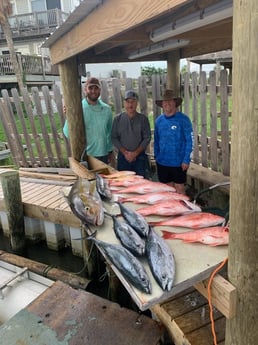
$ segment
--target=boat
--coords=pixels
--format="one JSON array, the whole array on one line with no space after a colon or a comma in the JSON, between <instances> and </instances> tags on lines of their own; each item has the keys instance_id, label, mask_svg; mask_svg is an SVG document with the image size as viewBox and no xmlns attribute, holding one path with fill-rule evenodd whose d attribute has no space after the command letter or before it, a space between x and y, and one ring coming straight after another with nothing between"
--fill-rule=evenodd
<instances>
[{"instance_id":1,"label":"boat","mask_svg":"<svg viewBox=\"0 0 258 345\"><path fill-rule=\"evenodd\" d=\"M54 281L34 273L26 267L20 267L0 260L0 325L7 321L33 301L49 287L54 283Z\"/></svg>"}]
</instances>

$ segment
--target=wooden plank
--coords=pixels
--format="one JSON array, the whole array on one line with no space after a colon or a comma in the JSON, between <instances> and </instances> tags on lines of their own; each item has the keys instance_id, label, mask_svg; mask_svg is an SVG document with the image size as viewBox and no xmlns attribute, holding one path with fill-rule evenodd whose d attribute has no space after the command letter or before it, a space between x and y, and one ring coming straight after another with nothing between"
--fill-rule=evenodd
<instances>
[{"instance_id":1,"label":"wooden plank","mask_svg":"<svg viewBox=\"0 0 258 345\"><path fill-rule=\"evenodd\" d=\"M222 70L220 74L220 79L221 83L220 87L221 115L221 130L222 136L221 134L222 144L222 170L223 174L228 175L230 174L230 170L229 149L229 144L230 140L229 136L228 103L227 82L227 72L226 70Z\"/></svg>"},{"instance_id":2,"label":"wooden plank","mask_svg":"<svg viewBox=\"0 0 258 345\"><path fill-rule=\"evenodd\" d=\"M47 208L41 206L30 204L29 204L25 202L24 205L24 214L28 217L39 219L52 222L52 223L59 224L67 225L72 227L79 228L81 224L81 223L77 217L71 212L70 208L66 210L53 209ZM0 202L0 207L2 206Z\"/></svg>"},{"instance_id":3,"label":"wooden plank","mask_svg":"<svg viewBox=\"0 0 258 345\"><path fill-rule=\"evenodd\" d=\"M187 290L189 291L184 291L170 299L169 299L161 304L162 310L165 313L169 314L172 320L173 319L188 313L193 309L193 305L195 308L199 308L207 304L207 299L197 291L193 288L191 288Z\"/></svg>"},{"instance_id":4,"label":"wooden plank","mask_svg":"<svg viewBox=\"0 0 258 345\"><path fill-rule=\"evenodd\" d=\"M32 146L32 142L29 137L28 132L28 127L26 124L24 115L19 95L17 89L14 89L14 87L11 91L13 98L16 110L16 112L20 121L22 129L22 131L25 141L28 152L30 158L29 158L32 162L32 164L35 164L35 158Z\"/></svg>"},{"instance_id":5,"label":"wooden plank","mask_svg":"<svg viewBox=\"0 0 258 345\"><path fill-rule=\"evenodd\" d=\"M32 105L32 101L29 94L27 89L24 88L21 92L22 96L23 96L24 104L26 111L28 117L30 121L30 127L32 132L33 140L35 143L40 162L42 166L46 166L45 165L44 157L40 141L40 137L37 132L35 120L35 116L33 114Z\"/></svg>"},{"instance_id":6,"label":"wooden plank","mask_svg":"<svg viewBox=\"0 0 258 345\"><path fill-rule=\"evenodd\" d=\"M165 12L172 11L177 6L185 2L185 0L177 0L172 2L169 0L157 1L159 0L150 0L140 1L134 0L129 3L123 3L119 0L115 0L111 2L104 2L93 11L86 18L76 25L63 36L58 39L50 48L52 64L56 64L69 59L85 49L102 42L106 39L113 37L122 32L126 32L130 27L135 27L141 23L151 20L151 18ZM96 22L99 22L98 27L93 30ZM138 36L134 35L134 41ZM105 19L109 17L109 21Z\"/></svg>"},{"instance_id":7,"label":"wooden plank","mask_svg":"<svg viewBox=\"0 0 258 345\"><path fill-rule=\"evenodd\" d=\"M61 127L63 128L65 121L65 116L63 112L63 103L62 99L63 99L61 94L60 89L55 83L53 86L53 90L54 96L53 98L57 108L59 117L60 119ZM67 157L71 156L71 150L70 146L69 141L64 134L62 130L62 138L66 147Z\"/></svg>"},{"instance_id":8,"label":"wooden plank","mask_svg":"<svg viewBox=\"0 0 258 345\"><path fill-rule=\"evenodd\" d=\"M148 94L146 77L145 76L141 76L138 78L139 92L139 98L140 112L145 115L148 116Z\"/></svg>"},{"instance_id":9,"label":"wooden plank","mask_svg":"<svg viewBox=\"0 0 258 345\"><path fill-rule=\"evenodd\" d=\"M24 151L22 148L23 153L22 154L23 156L20 156L20 148L22 145L20 141L19 143L19 136L17 141L13 139L18 135L17 130L11 116L10 111L6 102L0 102L0 117L5 133L9 133L7 137L8 145L8 146L11 150L13 160L16 165L19 166L19 162L21 157L22 157L23 162L25 162Z\"/></svg>"},{"instance_id":10,"label":"wooden plank","mask_svg":"<svg viewBox=\"0 0 258 345\"><path fill-rule=\"evenodd\" d=\"M77 275L54 267L50 267L46 264L31 260L17 255L0 250L1 261L20 267L25 267L32 272L48 278L52 280L59 280L75 288L85 289L90 282L90 281L85 278L81 277Z\"/></svg>"},{"instance_id":11,"label":"wooden plank","mask_svg":"<svg viewBox=\"0 0 258 345\"><path fill-rule=\"evenodd\" d=\"M38 183L44 184L64 186L69 186L73 185L74 181L73 180L69 181L61 181L44 179L40 179L40 181L39 183L39 179L36 178L20 177L20 181L23 182L27 180L27 182L34 183L40 184Z\"/></svg>"},{"instance_id":12,"label":"wooden plank","mask_svg":"<svg viewBox=\"0 0 258 345\"><path fill-rule=\"evenodd\" d=\"M120 80L115 78L114 78L112 80L112 89L114 102L115 114L117 114L121 113L122 109L121 93L121 89Z\"/></svg>"},{"instance_id":13,"label":"wooden plank","mask_svg":"<svg viewBox=\"0 0 258 345\"><path fill-rule=\"evenodd\" d=\"M210 75L210 133L211 137L210 142L210 152L211 166L212 170L218 171L218 158L217 139L217 119L218 121L217 112L217 105L216 84L216 72L211 70Z\"/></svg>"},{"instance_id":14,"label":"wooden plank","mask_svg":"<svg viewBox=\"0 0 258 345\"><path fill-rule=\"evenodd\" d=\"M21 176L27 177L26 176L34 178L43 179L49 179L56 180L61 181L59 180L70 181L74 181L76 180L76 176L72 175L51 174L47 173L32 172L28 171L19 170L20 177Z\"/></svg>"},{"instance_id":15,"label":"wooden plank","mask_svg":"<svg viewBox=\"0 0 258 345\"><path fill-rule=\"evenodd\" d=\"M58 174L62 175L75 176L74 172L69 168L65 168L45 167L37 167L33 168L19 168L19 171L36 172L41 173Z\"/></svg>"},{"instance_id":16,"label":"wooden plank","mask_svg":"<svg viewBox=\"0 0 258 345\"><path fill-rule=\"evenodd\" d=\"M172 298L168 301L154 306L151 309L155 316L161 321L168 331L175 345L213 345L213 337L211 329L210 310L206 299L197 291L189 290L187 294L181 294ZM225 335L225 319L217 309L213 308L213 316L215 324L215 330L218 342L223 342Z\"/></svg>"},{"instance_id":17,"label":"wooden plank","mask_svg":"<svg viewBox=\"0 0 258 345\"><path fill-rule=\"evenodd\" d=\"M201 148L202 154L201 158L202 166L207 167L208 167L208 157L207 138L207 115L206 104L207 106L206 100L207 102L206 95L206 90L207 86L206 79L206 74L205 72L201 72L200 77L200 90L201 110L200 108L201 116Z\"/></svg>"},{"instance_id":18,"label":"wooden plank","mask_svg":"<svg viewBox=\"0 0 258 345\"><path fill-rule=\"evenodd\" d=\"M220 173L207 168L201 166L194 163L191 163L189 168L187 172L187 175L193 178L198 179L211 186L217 184L217 183L228 182L230 181L230 177L224 175ZM219 189L227 194L229 194L229 186L223 186L219 187Z\"/></svg>"},{"instance_id":19,"label":"wooden plank","mask_svg":"<svg viewBox=\"0 0 258 345\"><path fill-rule=\"evenodd\" d=\"M49 208L55 208L60 205L63 201L64 197L62 191L60 190L56 191L52 191L50 195L45 197L41 198L39 205L42 206ZM53 206L54 205L56 206Z\"/></svg>"},{"instance_id":20,"label":"wooden plank","mask_svg":"<svg viewBox=\"0 0 258 345\"><path fill-rule=\"evenodd\" d=\"M40 184L34 183L26 184L24 190L23 187L23 183L21 183L22 195L23 200L26 200L26 198L31 197L36 191L36 194L40 193L40 190L42 190L46 187L45 186L44 184Z\"/></svg>"},{"instance_id":21,"label":"wooden plank","mask_svg":"<svg viewBox=\"0 0 258 345\"><path fill-rule=\"evenodd\" d=\"M194 142L193 155L193 159L196 164L200 163L199 151L199 147L198 138L199 130L198 101L198 94L197 87L198 83L197 78L197 73L193 71L192 76L192 122L193 126Z\"/></svg>"},{"instance_id":22,"label":"wooden plank","mask_svg":"<svg viewBox=\"0 0 258 345\"><path fill-rule=\"evenodd\" d=\"M58 191L60 190L60 186L50 185L46 185L45 188L42 189L41 193L37 193L37 191L33 191L35 192L29 197L28 195L25 202L38 205L45 206L43 205L45 200L48 200L48 198L51 198L51 194L56 192L56 190Z\"/></svg>"},{"instance_id":23,"label":"wooden plank","mask_svg":"<svg viewBox=\"0 0 258 345\"><path fill-rule=\"evenodd\" d=\"M211 330L211 325L209 324L205 326L192 332L187 334L186 336L188 340L191 345L213 345L214 341ZM225 337L225 326L226 320L223 316L222 318L216 320L215 323L215 328L217 343L221 345L224 341Z\"/></svg>"},{"instance_id":24,"label":"wooden plank","mask_svg":"<svg viewBox=\"0 0 258 345\"><path fill-rule=\"evenodd\" d=\"M88 156L88 160L89 166L94 164L95 169L90 170L81 164L75 159L73 157L69 157L69 160L70 166L72 170L77 176L91 180L95 179L95 174L96 172L106 174L108 174L115 169L113 169L111 167L95 158L90 156Z\"/></svg>"},{"instance_id":25,"label":"wooden plank","mask_svg":"<svg viewBox=\"0 0 258 345\"><path fill-rule=\"evenodd\" d=\"M39 119L42 132L44 138L45 148L46 154L50 163L51 166L54 166L54 158L53 151L51 145L50 140L46 126L44 119L44 115L43 112L39 95L39 92L37 87L32 87L32 90L31 88L33 98L36 108ZM39 165L45 166L46 166L45 158L43 163Z\"/></svg>"},{"instance_id":26,"label":"wooden plank","mask_svg":"<svg viewBox=\"0 0 258 345\"><path fill-rule=\"evenodd\" d=\"M58 138L58 134L55 121L54 119L54 115L51 98L50 95L48 86L43 86L42 89L43 94L46 106L47 114L50 122L52 134L53 136L54 145L57 157L59 167L60 166L64 166L64 159L61 148L60 141Z\"/></svg>"},{"instance_id":27,"label":"wooden plank","mask_svg":"<svg viewBox=\"0 0 258 345\"><path fill-rule=\"evenodd\" d=\"M220 275L216 274L212 282L211 289L211 299L212 303L225 317L229 319L233 318L236 314L236 297L237 299L236 288L232 284ZM195 288L204 296L208 299L208 283L209 279L207 279L194 285Z\"/></svg>"}]
</instances>

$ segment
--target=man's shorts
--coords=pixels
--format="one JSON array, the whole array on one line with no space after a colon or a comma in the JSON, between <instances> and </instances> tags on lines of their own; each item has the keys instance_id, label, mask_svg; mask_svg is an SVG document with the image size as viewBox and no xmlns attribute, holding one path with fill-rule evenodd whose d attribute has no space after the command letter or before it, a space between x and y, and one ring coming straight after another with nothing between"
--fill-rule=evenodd
<instances>
[{"instance_id":1,"label":"man's shorts","mask_svg":"<svg viewBox=\"0 0 258 345\"><path fill-rule=\"evenodd\" d=\"M161 165L158 163L156 163L157 169L158 178L160 182L164 183L168 183L173 182L177 184L182 184L186 182L186 177L187 171L182 170L182 167L170 167Z\"/></svg>"}]
</instances>

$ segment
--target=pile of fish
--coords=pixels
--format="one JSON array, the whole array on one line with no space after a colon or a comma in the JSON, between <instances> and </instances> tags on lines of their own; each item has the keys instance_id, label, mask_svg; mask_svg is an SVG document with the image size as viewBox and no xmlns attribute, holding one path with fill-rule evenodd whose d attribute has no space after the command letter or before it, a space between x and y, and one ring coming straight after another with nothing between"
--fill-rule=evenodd
<instances>
[{"instance_id":1,"label":"pile of fish","mask_svg":"<svg viewBox=\"0 0 258 345\"><path fill-rule=\"evenodd\" d=\"M105 215L112 217L114 232L120 244L112 244L101 241L93 236L88 237L100 247L111 262L130 283L141 291L148 294L152 293L151 281L142 263L146 261L155 280L164 291L168 291L172 289L175 276L175 262L173 253L165 240L180 239L186 242L198 242L212 246L228 244L228 227L222 225L226 219L211 213L204 213L199 206L189 200L188 196L176 193L174 188L163 183L150 181L143 178L130 171L122 171L107 175L96 174L96 181L90 181L79 178L73 186L68 196L68 201L72 211L83 223L99 226L103 224ZM162 231L162 238L154 231L153 226L162 226L190 228L194 230L181 233L177 233L167 230ZM119 206L120 214L116 215L108 214L104 209L102 200L114 202ZM135 210L125 205L126 202L131 202L137 205L142 204L146 205ZM144 217L153 216L167 216L156 221L149 221Z\"/></svg>"},{"instance_id":2,"label":"pile of fish","mask_svg":"<svg viewBox=\"0 0 258 345\"><path fill-rule=\"evenodd\" d=\"M117 195L121 203L131 202L135 204L147 204L136 211L145 217L152 216L165 216L165 218L154 221L152 220L148 221L149 225L154 226L159 226L178 227L194 229L209 228L209 235L207 231L204 239L204 231L192 231L184 232L183 234L179 233L177 237L173 231L166 231L172 234L164 238L167 239L179 239L181 235L185 242L197 242L212 246L227 245L229 240L229 228L224 226L225 218L212 213L202 212L201 208L195 203L191 203L188 196L176 193L172 187L162 183L150 181L143 179L139 176L130 173L130 177L126 178L127 172L120 172L119 180L110 178L109 182L111 191ZM125 197L123 194L127 194ZM132 194L131 196L127 195Z\"/></svg>"},{"instance_id":3,"label":"pile of fish","mask_svg":"<svg viewBox=\"0 0 258 345\"><path fill-rule=\"evenodd\" d=\"M121 214L125 221L119 221L116 216L112 216L114 224L114 231L123 246L133 254L137 256L147 258L147 261L154 278L162 289L169 291L172 289L175 275L175 263L173 254L170 248L164 240L154 232L145 219L145 218L136 211L122 204L121 202L117 202L120 208ZM141 290L144 291L145 285L143 283ZM136 282L132 285L136 286Z\"/></svg>"}]
</instances>

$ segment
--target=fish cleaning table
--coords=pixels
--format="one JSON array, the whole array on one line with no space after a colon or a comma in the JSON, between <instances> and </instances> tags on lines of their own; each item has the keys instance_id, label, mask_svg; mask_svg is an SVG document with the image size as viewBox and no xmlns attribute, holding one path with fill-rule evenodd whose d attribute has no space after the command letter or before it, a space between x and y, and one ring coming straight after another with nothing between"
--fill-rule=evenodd
<instances>
[{"instance_id":1,"label":"fish cleaning table","mask_svg":"<svg viewBox=\"0 0 258 345\"><path fill-rule=\"evenodd\" d=\"M168 292L161 289L153 277L146 259L142 257L140 260L143 264L151 280L152 290L152 294L146 294L133 287L114 266L109 261L102 252L107 261L138 307L142 311L146 310L159 303L163 302L209 277L213 271L228 255L228 246L211 247L197 243L184 243L180 240L166 240L174 255L176 271L174 283L172 290ZM105 217L104 223L101 227L91 228L97 231L96 239L109 243L116 244L119 242L115 235L113 228L113 220L109 217ZM114 203L104 203L105 210L112 214L120 214L119 206ZM125 205L135 210L141 206L130 203L125 203ZM168 229L168 227L160 226L153 229L161 236L161 229ZM146 217L147 221L155 221L163 217ZM173 228L173 231L182 232L186 230L186 228Z\"/></svg>"}]
</instances>

